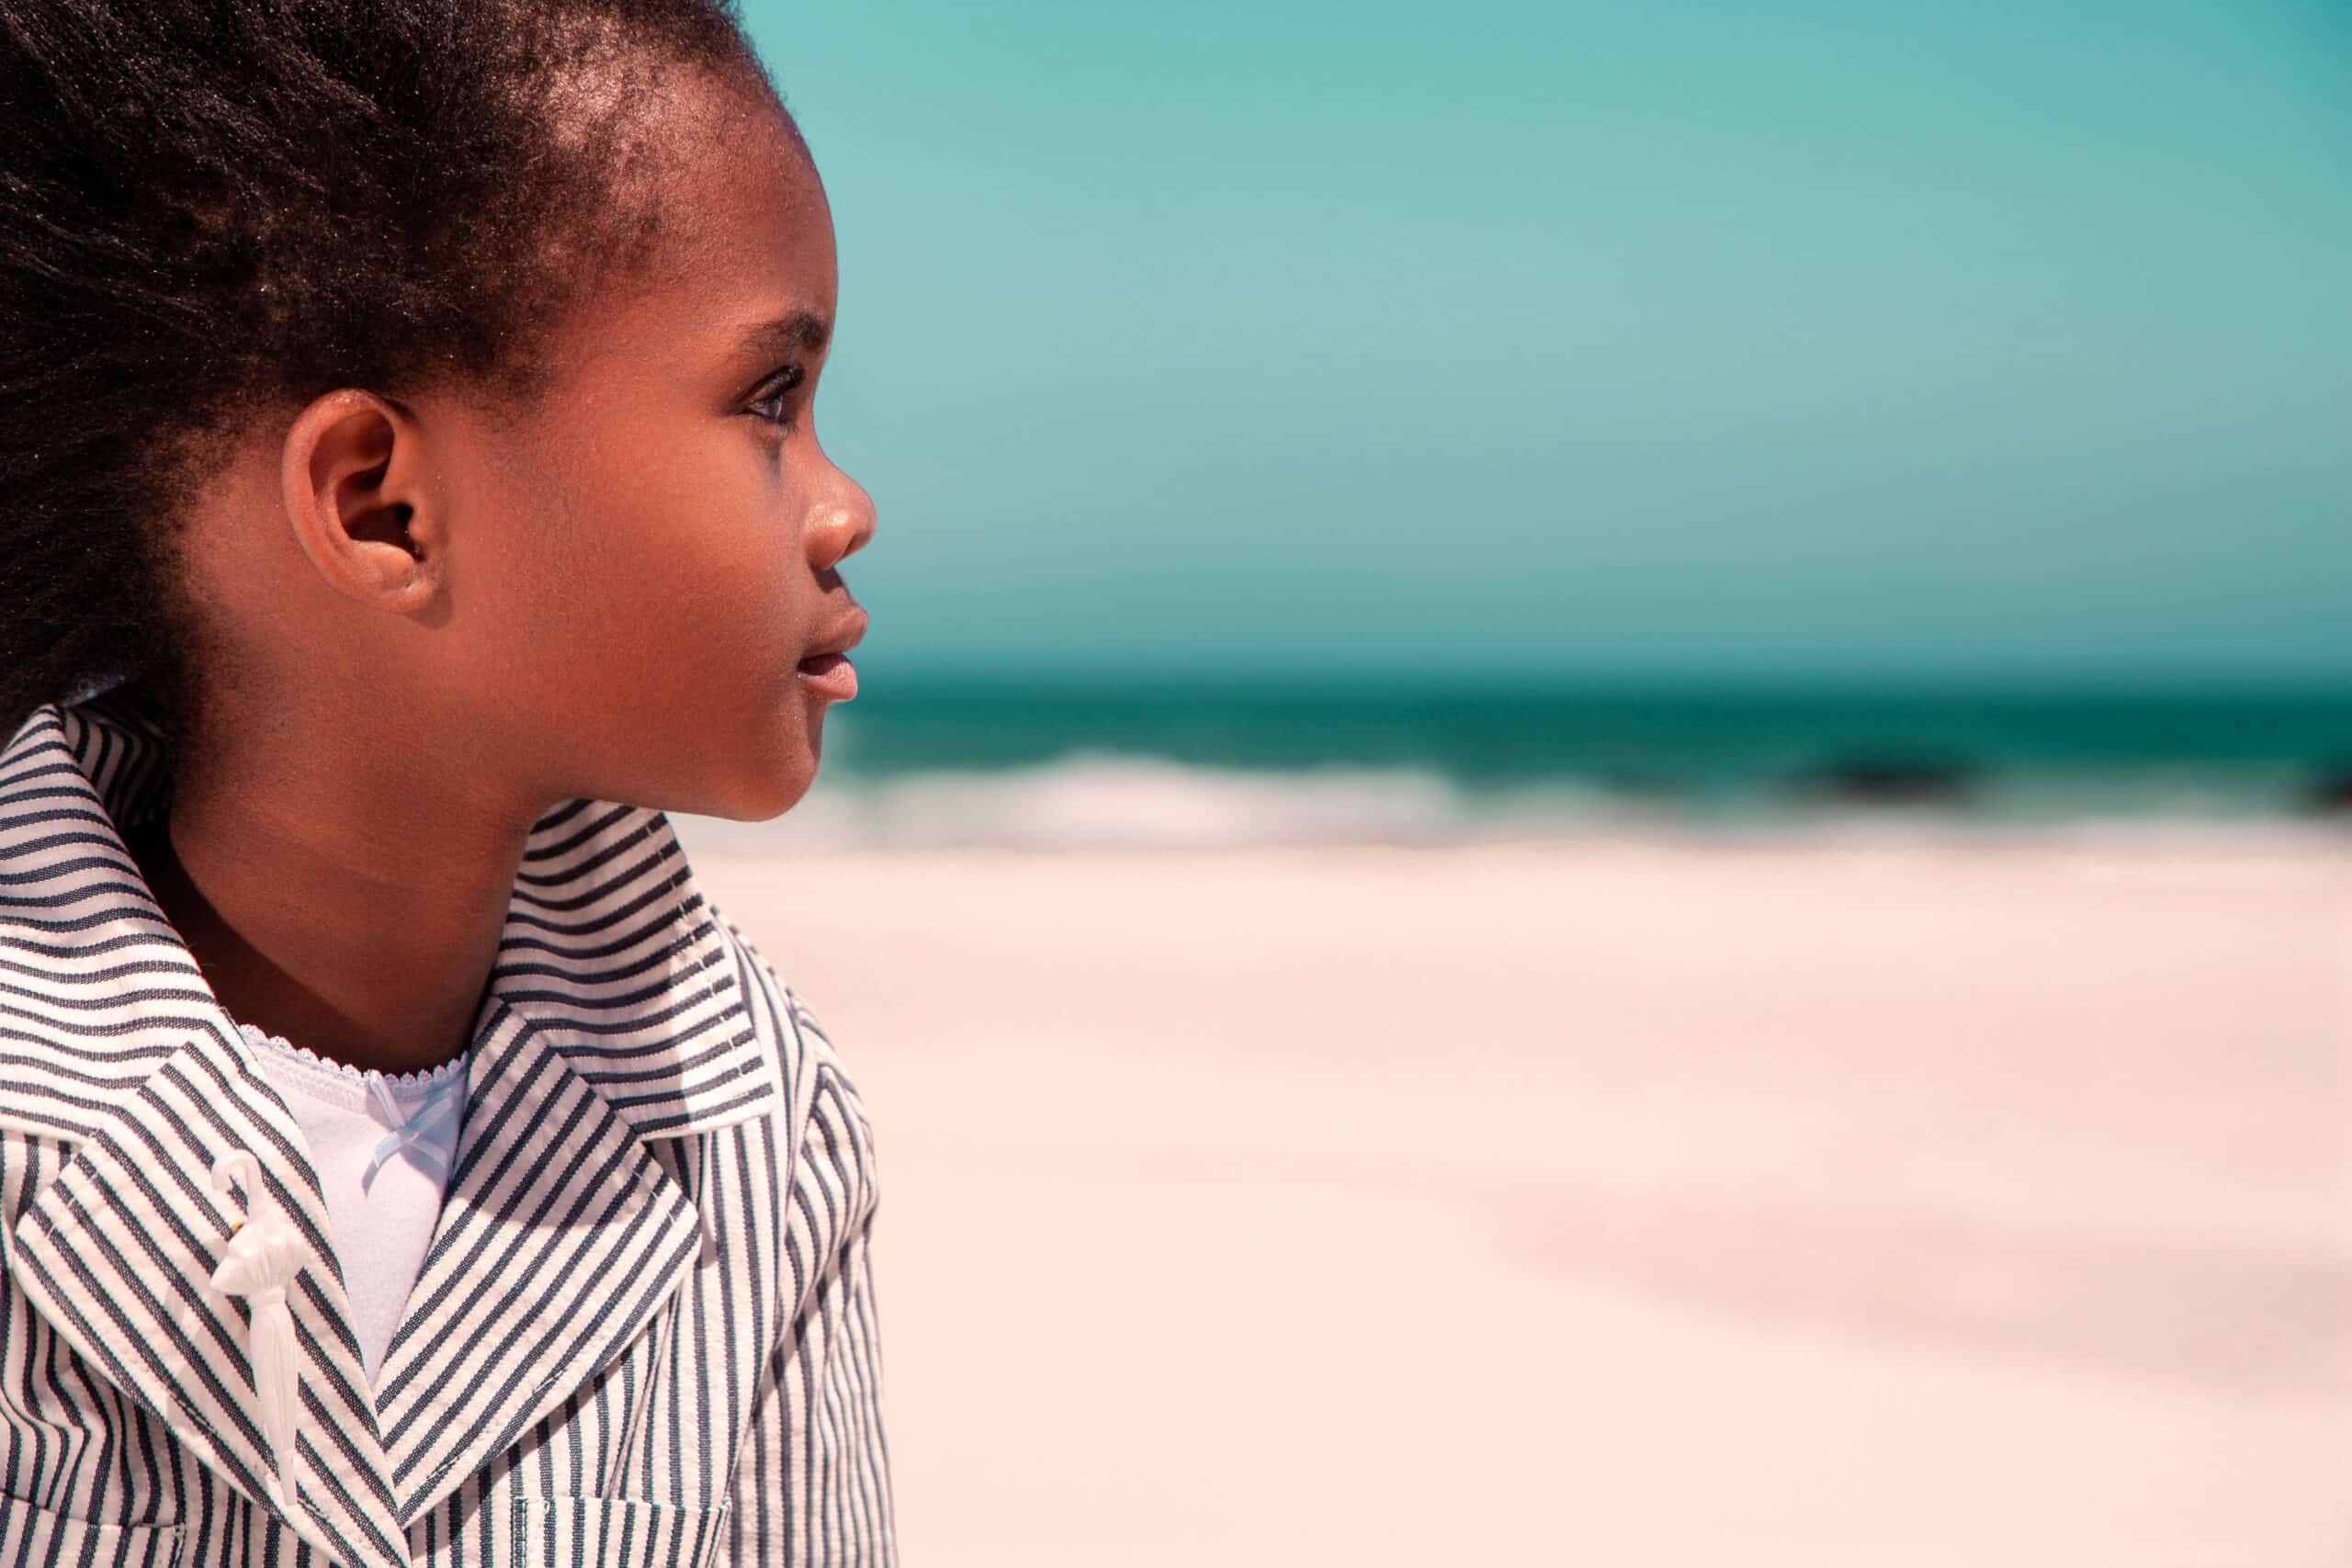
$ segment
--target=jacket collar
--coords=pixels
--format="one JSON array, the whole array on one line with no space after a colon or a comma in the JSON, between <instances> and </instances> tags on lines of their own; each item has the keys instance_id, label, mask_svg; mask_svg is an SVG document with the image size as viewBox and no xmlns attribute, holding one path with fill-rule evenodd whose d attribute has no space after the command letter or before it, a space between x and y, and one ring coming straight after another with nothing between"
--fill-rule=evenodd
<instances>
[{"instance_id":1,"label":"jacket collar","mask_svg":"<svg viewBox=\"0 0 2352 1568\"><path fill-rule=\"evenodd\" d=\"M75 1139L147 1079L165 1053L199 1027L239 1034L138 871L124 838L166 801L170 757L162 732L134 687L119 686L74 704L45 704L24 721L0 755L0 1123ZM658 809L578 798L544 813L529 835L472 1037L478 1046L506 1010L540 1033L640 1136L678 1137L766 1113L785 1102L775 1052L755 1029L727 934L695 883L673 829Z\"/></svg>"},{"instance_id":2,"label":"jacket collar","mask_svg":"<svg viewBox=\"0 0 2352 1568\"><path fill-rule=\"evenodd\" d=\"M367 1382L317 1175L296 1122L138 873L122 836L167 797L165 746L152 714L127 689L36 710L0 753L0 1124L68 1142L49 1182L29 1195L6 1237L12 1277L61 1337L95 1368L156 1414L195 1457L266 1510L274 1454L257 1419L248 1307L208 1282L241 1209L209 1183L212 1160L236 1147L256 1155L265 1184L307 1242L311 1262L288 1297L303 1361L295 1506L278 1516L331 1559L366 1568L411 1568L405 1529L579 1389L684 1286L703 1250L695 1161L656 1145L789 1106L777 1041L754 1024L748 962L695 886L674 833L660 811L586 799L554 807L532 829L472 1039L467 1117L435 1237L374 1389Z\"/></svg>"}]
</instances>

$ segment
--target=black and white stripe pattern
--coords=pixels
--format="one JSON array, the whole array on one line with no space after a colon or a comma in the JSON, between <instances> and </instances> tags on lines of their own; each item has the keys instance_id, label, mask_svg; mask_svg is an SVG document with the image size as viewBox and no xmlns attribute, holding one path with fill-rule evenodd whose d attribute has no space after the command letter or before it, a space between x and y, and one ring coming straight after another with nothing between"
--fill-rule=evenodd
<instances>
[{"instance_id":1,"label":"black and white stripe pattern","mask_svg":"<svg viewBox=\"0 0 2352 1568\"><path fill-rule=\"evenodd\" d=\"M139 875L122 837L167 797L167 761L152 716L121 691L37 709L0 753L0 1564L460 1566L896 1564L871 1255L876 1194L872 1125L823 1029L738 928L699 895L668 820L650 809L578 799L549 812L532 831L473 1042L467 1122L434 1242L372 1392L364 1374L318 1181L294 1122ZM240 1207L208 1181L215 1157L246 1147L311 1254L289 1301L301 1364L295 1508L281 1516L264 1483L275 1458L255 1417L246 1303L208 1284Z\"/></svg>"}]
</instances>

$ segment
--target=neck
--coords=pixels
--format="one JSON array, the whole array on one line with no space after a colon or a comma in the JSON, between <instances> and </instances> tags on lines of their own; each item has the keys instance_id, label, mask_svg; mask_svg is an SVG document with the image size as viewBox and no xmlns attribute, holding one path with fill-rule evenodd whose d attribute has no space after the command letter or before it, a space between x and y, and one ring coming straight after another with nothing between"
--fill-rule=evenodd
<instances>
[{"instance_id":1,"label":"neck","mask_svg":"<svg viewBox=\"0 0 2352 1568\"><path fill-rule=\"evenodd\" d=\"M307 772L274 763L267 777L197 767L175 778L169 807L126 839L151 890L193 954L218 1002L233 1018L355 1066L398 1074L438 1066L466 1050L487 987L532 818L474 809L403 769L358 768L341 779L316 766L317 750L275 752L308 758Z\"/></svg>"}]
</instances>

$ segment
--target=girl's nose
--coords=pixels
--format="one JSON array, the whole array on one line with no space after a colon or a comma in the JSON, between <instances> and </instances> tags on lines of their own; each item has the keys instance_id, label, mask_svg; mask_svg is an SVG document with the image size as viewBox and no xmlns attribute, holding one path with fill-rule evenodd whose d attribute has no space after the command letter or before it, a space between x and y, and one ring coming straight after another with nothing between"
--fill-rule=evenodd
<instances>
[{"instance_id":1,"label":"girl's nose","mask_svg":"<svg viewBox=\"0 0 2352 1568\"><path fill-rule=\"evenodd\" d=\"M807 531L809 558L813 567L821 571L834 567L867 544L876 526L876 508L869 495L855 481L842 474L835 488L818 503Z\"/></svg>"}]
</instances>

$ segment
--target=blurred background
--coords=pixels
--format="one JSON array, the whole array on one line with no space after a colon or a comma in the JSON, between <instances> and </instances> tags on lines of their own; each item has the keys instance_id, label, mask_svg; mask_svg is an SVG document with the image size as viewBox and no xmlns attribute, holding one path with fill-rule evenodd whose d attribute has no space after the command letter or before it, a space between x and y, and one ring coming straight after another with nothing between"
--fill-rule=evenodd
<instances>
[{"instance_id":1,"label":"blurred background","mask_svg":"<svg viewBox=\"0 0 2352 1568\"><path fill-rule=\"evenodd\" d=\"M811 795L772 824L678 819L701 880L825 1021L875 1117L883 1198L875 1243L900 1538L921 1565L2352 1563L2352 12L2335 0L1985 0L1970 7L1685 2L743 5L829 186L841 248L841 315L816 428L882 516L846 579L875 618Z\"/></svg>"}]
</instances>

